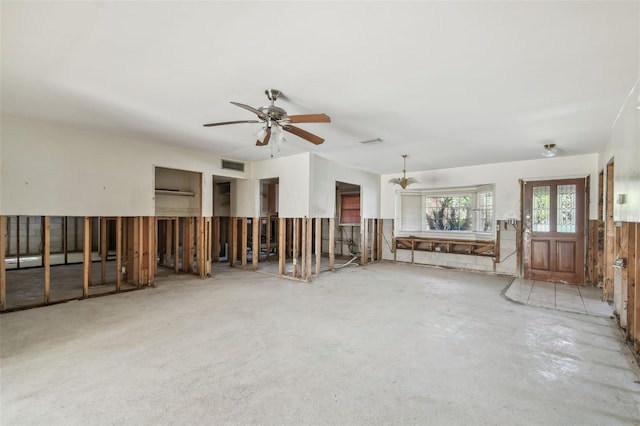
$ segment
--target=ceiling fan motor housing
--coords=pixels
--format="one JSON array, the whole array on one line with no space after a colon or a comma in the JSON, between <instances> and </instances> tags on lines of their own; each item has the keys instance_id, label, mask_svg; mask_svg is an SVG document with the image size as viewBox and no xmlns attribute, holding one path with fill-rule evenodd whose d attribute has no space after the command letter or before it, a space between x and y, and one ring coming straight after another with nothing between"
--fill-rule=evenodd
<instances>
[{"instance_id":1,"label":"ceiling fan motor housing","mask_svg":"<svg viewBox=\"0 0 640 426\"><path fill-rule=\"evenodd\" d=\"M265 106L258 108L259 111L264 114L271 118L272 120L276 121L281 119L287 115L286 111L285 110L281 108L276 106L271 105L269 106Z\"/></svg>"}]
</instances>

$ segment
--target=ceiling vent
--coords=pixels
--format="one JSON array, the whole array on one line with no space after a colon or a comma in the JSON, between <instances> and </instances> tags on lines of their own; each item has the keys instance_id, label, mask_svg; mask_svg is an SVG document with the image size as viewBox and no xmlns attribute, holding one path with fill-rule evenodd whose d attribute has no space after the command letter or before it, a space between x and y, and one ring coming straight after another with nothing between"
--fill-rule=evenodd
<instances>
[{"instance_id":1,"label":"ceiling vent","mask_svg":"<svg viewBox=\"0 0 640 426\"><path fill-rule=\"evenodd\" d=\"M245 164L243 163L230 161L228 160L222 160L222 169L234 170L244 172L245 168Z\"/></svg>"}]
</instances>

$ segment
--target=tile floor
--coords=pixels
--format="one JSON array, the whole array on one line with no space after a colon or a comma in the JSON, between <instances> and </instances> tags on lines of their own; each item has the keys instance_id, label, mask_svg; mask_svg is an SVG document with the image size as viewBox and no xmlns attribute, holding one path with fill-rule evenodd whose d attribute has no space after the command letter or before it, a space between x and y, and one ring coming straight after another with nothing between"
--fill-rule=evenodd
<instances>
[{"instance_id":1,"label":"tile floor","mask_svg":"<svg viewBox=\"0 0 640 426\"><path fill-rule=\"evenodd\" d=\"M515 278L504 294L507 299L524 304L563 311L598 316L609 317L613 315L613 305L603 300L602 295L602 289L590 287L546 282L520 278Z\"/></svg>"}]
</instances>

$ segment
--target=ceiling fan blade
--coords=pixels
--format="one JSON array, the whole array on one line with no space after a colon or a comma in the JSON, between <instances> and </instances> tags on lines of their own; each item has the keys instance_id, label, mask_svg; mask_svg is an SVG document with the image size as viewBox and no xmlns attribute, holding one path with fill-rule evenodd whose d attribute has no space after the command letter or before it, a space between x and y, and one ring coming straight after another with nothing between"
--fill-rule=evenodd
<instances>
[{"instance_id":1,"label":"ceiling fan blade","mask_svg":"<svg viewBox=\"0 0 640 426\"><path fill-rule=\"evenodd\" d=\"M268 117L266 115L257 109L252 107L251 106L236 102L231 101L231 103L237 106L247 110L254 113L255 114L260 118L267 121Z\"/></svg>"},{"instance_id":2,"label":"ceiling fan blade","mask_svg":"<svg viewBox=\"0 0 640 426\"><path fill-rule=\"evenodd\" d=\"M330 117L325 114L304 114L302 115L293 115L285 116L282 120L288 123L326 123L331 122Z\"/></svg>"},{"instance_id":3,"label":"ceiling fan blade","mask_svg":"<svg viewBox=\"0 0 640 426\"><path fill-rule=\"evenodd\" d=\"M256 143L257 146L264 146L268 144L270 139L271 133L271 128L267 128L266 131L266 135L263 141L257 140Z\"/></svg>"},{"instance_id":4,"label":"ceiling fan blade","mask_svg":"<svg viewBox=\"0 0 640 426\"><path fill-rule=\"evenodd\" d=\"M261 121L255 120L241 120L239 121L233 121L221 122L204 124L203 126L205 127L209 127L216 126L232 124L247 123L258 123Z\"/></svg>"},{"instance_id":5,"label":"ceiling fan blade","mask_svg":"<svg viewBox=\"0 0 640 426\"><path fill-rule=\"evenodd\" d=\"M302 138L316 145L322 144L325 140L311 133L297 127L289 125L283 125L282 129L293 134Z\"/></svg>"}]
</instances>

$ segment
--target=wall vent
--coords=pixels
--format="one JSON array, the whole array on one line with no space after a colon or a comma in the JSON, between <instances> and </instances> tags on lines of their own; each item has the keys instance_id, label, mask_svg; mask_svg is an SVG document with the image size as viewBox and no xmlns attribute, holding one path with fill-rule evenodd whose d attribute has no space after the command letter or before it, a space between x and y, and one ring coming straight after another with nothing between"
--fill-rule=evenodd
<instances>
[{"instance_id":1,"label":"wall vent","mask_svg":"<svg viewBox=\"0 0 640 426\"><path fill-rule=\"evenodd\" d=\"M230 161L228 160L222 160L222 169L226 169L239 171L244 172L245 164L243 163Z\"/></svg>"}]
</instances>

